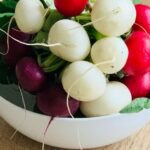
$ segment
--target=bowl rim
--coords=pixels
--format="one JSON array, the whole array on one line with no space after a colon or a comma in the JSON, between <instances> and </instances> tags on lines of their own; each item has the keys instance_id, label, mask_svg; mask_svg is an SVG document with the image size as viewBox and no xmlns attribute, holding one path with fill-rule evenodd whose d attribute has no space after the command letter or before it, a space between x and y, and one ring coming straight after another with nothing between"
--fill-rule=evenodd
<instances>
[{"instance_id":1,"label":"bowl rim","mask_svg":"<svg viewBox=\"0 0 150 150\"><path fill-rule=\"evenodd\" d=\"M121 116L129 115L129 113L114 113L114 114L102 116L95 117L81 118L69 118L65 117L67 118L63 117L55 117L54 116L55 120L64 121L84 121L82 122L87 121L100 120L112 118L116 117ZM21 107L16 105L13 103L7 100L1 96L0 97L2 100L3 101L4 101L9 105L11 105L15 107L21 111L25 111L24 108ZM52 116L48 116L43 114L38 113L28 110L26 110L26 113L34 115L41 117L44 117L48 119ZM130 113L130 115L132 114L136 114L140 112L135 112L137 113ZM143 109L142 111L144 111Z\"/></svg>"}]
</instances>

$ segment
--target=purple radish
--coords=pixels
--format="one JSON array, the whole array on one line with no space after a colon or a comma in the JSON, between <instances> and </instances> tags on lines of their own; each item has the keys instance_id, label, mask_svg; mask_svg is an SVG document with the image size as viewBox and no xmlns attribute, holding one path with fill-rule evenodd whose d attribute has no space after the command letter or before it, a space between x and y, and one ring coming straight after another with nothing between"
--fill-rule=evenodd
<instances>
[{"instance_id":1,"label":"purple radish","mask_svg":"<svg viewBox=\"0 0 150 150\"><path fill-rule=\"evenodd\" d=\"M66 93L61 85L56 84L51 86L45 89L37 95L37 106L40 111L46 115L50 116L50 118L49 123L48 123L44 132L44 139L45 139L46 134L51 124L54 119L54 117L68 117L75 114L79 108L79 106L80 102L72 98L69 99L69 106L71 113L71 115L69 112L67 106L67 100L66 102L67 93ZM43 143L42 147L44 147L44 142L46 142L43 139Z\"/></svg>"},{"instance_id":2,"label":"purple radish","mask_svg":"<svg viewBox=\"0 0 150 150\"><path fill-rule=\"evenodd\" d=\"M56 117L66 117L70 116L69 112L68 111L66 101L67 93L63 90L62 86L57 84L47 88L37 95L37 105L40 111L45 114L49 116ZM69 101L69 106L72 114L75 114L77 111L79 107L80 102L72 98L70 98Z\"/></svg>"},{"instance_id":3,"label":"purple radish","mask_svg":"<svg viewBox=\"0 0 150 150\"><path fill-rule=\"evenodd\" d=\"M42 69L34 59L29 57L25 57L19 61L16 66L16 75L20 85L22 86L22 88L30 92L36 92L43 88L45 86L46 78L46 77L43 70Z\"/></svg>"},{"instance_id":4,"label":"purple radish","mask_svg":"<svg viewBox=\"0 0 150 150\"><path fill-rule=\"evenodd\" d=\"M10 38L9 39L9 50L8 54L4 56L5 59L7 63L11 66L15 66L16 64L22 57L27 56L27 55L30 51L30 47L27 46L19 43ZM31 34L27 34L22 32L19 30L15 28L14 28L10 29L10 30L9 34L16 39L17 39L23 42L28 42L30 41L32 36ZM5 40L4 46L7 51L7 43Z\"/></svg>"}]
</instances>

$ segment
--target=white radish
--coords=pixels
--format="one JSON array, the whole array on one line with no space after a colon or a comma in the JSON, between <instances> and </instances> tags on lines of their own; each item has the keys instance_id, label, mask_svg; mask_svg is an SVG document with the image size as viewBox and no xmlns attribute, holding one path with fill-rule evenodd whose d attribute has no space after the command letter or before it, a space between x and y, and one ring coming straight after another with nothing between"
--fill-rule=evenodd
<instances>
[{"instance_id":1,"label":"white radish","mask_svg":"<svg viewBox=\"0 0 150 150\"><path fill-rule=\"evenodd\" d=\"M106 79L103 73L95 66L91 63L86 61L78 61L71 63L64 71L62 77L62 83L65 90L70 96L80 101L91 101L95 100L103 94L105 90L106 86Z\"/></svg>"},{"instance_id":2,"label":"white radish","mask_svg":"<svg viewBox=\"0 0 150 150\"><path fill-rule=\"evenodd\" d=\"M96 64L100 64L97 66L101 69L100 70L107 74L111 74L116 73L122 69L126 63L128 56L128 49L125 43L121 38L117 37L106 37L108 38L104 38L96 42L92 47L91 53L91 57L93 61ZM109 63L104 63L107 62Z\"/></svg>"},{"instance_id":3,"label":"white radish","mask_svg":"<svg viewBox=\"0 0 150 150\"><path fill-rule=\"evenodd\" d=\"M44 23L45 17L45 12L46 12L43 5L40 1L41 0L19 0L16 6L15 12L15 16L14 16L18 27L22 32L29 33L33 34L39 32L42 27Z\"/></svg>"},{"instance_id":4,"label":"white radish","mask_svg":"<svg viewBox=\"0 0 150 150\"><path fill-rule=\"evenodd\" d=\"M48 43L49 44L57 43L61 43L61 45L53 47L50 47L51 52L57 56L67 61L72 62L85 59L88 55L90 51L91 47L90 41L87 33L83 27L78 23L74 21L66 19L64 19L55 23L50 30L49 34Z\"/></svg>"},{"instance_id":5,"label":"white radish","mask_svg":"<svg viewBox=\"0 0 150 150\"><path fill-rule=\"evenodd\" d=\"M132 101L131 94L128 88L123 84L119 82L112 82L108 83L104 94L96 100L92 102L83 102L81 103L80 108L83 114L88 117L94 117L103 115L107 115L117 113L125 107Z\"/></svg>"},{"instance_id":6,"label":"white radish","mask_svg":"<svg viewBox=\"0 0 150 150\"><path fill-rule=\"evenodd\" d=\"M136 12L135 7L131 0L97 0L95 4L94 5L91 15L92 21L95 28L101 33L108 36L119 36L127 32L132 26L135 22L136 16Z\"/></svg>"}]
</instances>

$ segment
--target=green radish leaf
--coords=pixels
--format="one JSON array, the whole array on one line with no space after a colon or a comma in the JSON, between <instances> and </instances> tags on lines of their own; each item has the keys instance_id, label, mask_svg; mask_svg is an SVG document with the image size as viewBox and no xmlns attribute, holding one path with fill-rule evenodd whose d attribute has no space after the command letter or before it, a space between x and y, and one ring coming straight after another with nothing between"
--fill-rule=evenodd
<instances>
[{"instance_id":1,"label":"green radish leaf","mask_svg":"<svg viewBox=\"0 0 150 150\"><path fill-rule=\"evenodd\" d=\"M39 31L35 37L32 42L35 43L47 43L48 37L48 33L46 32L40 31L40 33Z\"/></svg>"},{"instance_id":2,"label":"green radish leaf","mask_svg":"<svg viewBox=\"0 0 150 150\"><path fill-rule=\"evenodd\" d=\"M49 15L46 20L43 27L43 31L48 32L49 32L50 28L58 21L62 19L64 19L64 18L60 13L55 10L51 10Z\"/></svg>"},{"instance_id":3,"label":"green radish leaf","mask_svg":"<svg viewBox=\"0 0 150 150\"><path fill-rule=\"evenodd\" d=\"M92 43L94 43L98 40L104 38L105 37L107 37L97 31L93 26L86 26L85 29L87 32L89 36ZM89 13L86 13L82 14L78 16L76 16L74 20L81 24L82 25L86 24L87 23L91 22L91 14Z\"/></svg>"},{"instance_id":4,"label":"green radish leaf","mask_svg":"<svg viewBox=\"0 0 150 150\"><path fill-rule=\"evenodd\" d=\"M32 43L47 43L48 37L48 32L41 31L37 33L37 34L32 41ZM47 47L39 46L35 46L36 49L43 49L49 51L49 48Z\"/></svg>"},{"instance_id":5,"label":"green radish leaf","mask_svg":"<svg viewBox=\"0 0 150 150\"><path fill-rule=\"evenodd\" d=\"M7 31L8 26L10 19L14 14L15 8L18 1L19 0L4 0L0 2L0 28L1 28L6 31ZM1 40L3 39L5 34L4 35L1 31L0 34L0 40Z\"/></svg>"},{"instance_id":6,"label":"green radish leaf","mask_svg":"<svg viewBox=\"0 0 150 150\"><path fill-rule=\"evenodd\" d=\"M6 85L0 84L0 96L4 98L10 102L18 106L23 108L23 104L21 96L19 89L17 85L13 84ZM22 90L25 101L26 106L27 110L34 111L34 109L36 101L35 95L33 95L23 90Z\"/></svg>"},{"instance_id":7,"label":"green radish leaf","mask_svg":"<svg viewBox=\"0 0 150 150\"><path fill-rule=\"evenodd\" d=\"M146 98L138 98L134 100L132 100L134 101L119 112L122 113L134 113L142 111L144 109L149 109L150 107L150 99Z\"/></svg>"},{"instance_id":8,"label":"green radish leaf","mask_svg":"<svg viewBox=\"0 0 150 150\"><path fill-rule=\"evenodd\" d=\"M15 14L12 13L4 13L0 14L0 28L5 29L7 27L8 27L9 22L10 18Z\"/></svg>"},{"instance_id":9,"label":"green radish leaf","mask_svg":"<svg viewBox=\"0 0 150 150\"><path fill-rule=\"evenodd\" d=\"M52 0L40 0L44 6L46 8L50 7L52 9L56 9L54 3L54 1Z\"/></svg>"},{"instance_id":10,"label":"green radish leaf","mask_svg":"<svg viewBox=\"0 0 150 150\"><path fill-rule=\"evenodd\" d=\"M134 5L135 4L137 4L141 3L141 0L133 0Z\"/></svg>"},{"instance_id":11,"label":"green radish leaf","mask_svg":"<svg viewBox=\"0 0 150 150\"><path fill-rule=\"evenodd\" d=\"M0 13L9 12L14 12L15 10L16 5L19 0L4 0L0 2Z\"/></svg>"},{"instance_id":12,"label":"green radish leaf","mask_svg":"<svg viewBox=\"0 0 150 150\"><path fill-rule=\"evenodd\" d=\"M0 19L6 17L11 17L15 14L13 13L3 13L1 14L0 15Z\"/></svg>"},{"instance_id":13,"label":"green radish leaf","mask_svg":"<svg viewBox=\"0 0 150 150\"><path fill-rule=\"evenodd\" d=\"M90 0L91 3L95 3L97 1L95 0Z\"/></svg>"}]
</instances>

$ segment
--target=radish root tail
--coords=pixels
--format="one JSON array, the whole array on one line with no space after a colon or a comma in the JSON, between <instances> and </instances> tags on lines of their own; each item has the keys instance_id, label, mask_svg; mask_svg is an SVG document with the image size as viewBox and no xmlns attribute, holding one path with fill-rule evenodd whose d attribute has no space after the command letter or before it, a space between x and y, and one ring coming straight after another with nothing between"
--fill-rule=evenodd
<instances>
[{"instance_id":1,"label":"radish root tail","mask_svg":"<svg viewBox=\"0 0 150 150\"><path fill-rule=\"evenodd\" d=\"M67 93L66 103L69 114L70 115L72 119L76 119L75 118L72 113L69 105L69 101L70 93L73 87L86 75L89 71L95 67L98 67L99 65L103 65L111 63L115 61L115 57L114 57L110 60L105 61L98 63L93 65L95 66L91 67L84 72L81 76L81 77L74 81L69 89ZM81 144L80 133L79 127L77 123L77 135L78 143L80 150L82 150L83 149Z\"/></svg>"},{"instance_id":2,"label":"radish root tail","mask_svg":"<svg viewBox=\"0 0 150 150\"><path fill-rule=\"evenodd\" d=\"M121 8L120 7L116 7L118 8L114 9L106 15L98 19L87 23L82 25L83 26L79 26L69 29L70 30L78 29L79 28L93 25L93 23L96 23L101 21L108 17L112 16L110 15L115 15L119 13L120 11L121 13Z\"/></svg>"},{"instance_id":3,"label":"radish root tail","mask_svg":"<svg viewBox=\"0 0 150 150\"><path fill-rule=\"evenodd\" d=\"M45 130L44 133L42 144L42 150L46 149L45 148L45 138L50 125L51 125L52 122L54 118L52 117L51 117L48 123L48 125L47 125Z\"/></svg>"},{"instance_id":4,"label":"radish root tail","mask_svg":"<svg viewBox=\"0 0 150 150\"><path fill-rule=\"evenodd\" d=\"M74 118L73 113L72 115L71 110L69 105L69 101L70 93L72 89L85 75L90 71L92 71L90 70L94 68L92 67L99 67L97 66L102 65L109 64L115 61L115 57L114 57L110 60L105 61L98 63L93 65L95 66L91 67L84 72L81 76L81 77L77 79L73 82L71 86L68 90L67 92L66 103L69 115L73 118Z\"/></svg>"},{"instance_id":5,"label":"radish root tail","mask_svg":"<svg viewBox=\"0 0 150 150\"><path fill-rule=\"evenodd\" d=\"M7 48L5 53L1 52L0 53L0 54L4 56L8 54L9 52L9 37L6 33L7 37ZM12 16L9 22L7 32L9 35L10 31L11 25L14 19L14 15L13 18Z\"/></svg>"},{"instance_id":6,"label":"radish root tail","mask_svg":"<svg viewBox=\"0 0 150 150\"><path fill-rule=\"evenodd\" d=\"M23 105L25 113L24 115L24 119L20 126L23 126L25 119L26 121L27 111L25 101L22 90L19 84L18 83L18 88L20 93ZM18 127L11 136L10 139L11 141L17 133L18 131Z\"/></svg>"},{"instance_id":7,"label":"radish root tail","mask_svg":"<svg viewBox=\"0 0 150 150\"><path fill-rule=\"evenodd\" d=\"M143 26L137 23L133 23L136 25L140 28L150 37L150 35Z\"/></svg>"},{"instance_id":8,"label":"radish root tail","mask_svg":"<svg viewBox=\"0 0 150 150\"><path fill-rule=\"evenodd\" d=\"M19 43L27 46L39 46L48 47L52 47L64 45L65 44L59 43L50 44L42 43L29 43L23 42L15 38L8 33L2 29L0 27L0 31L6 34L8 38L10 38ZM7 54L2 54L5 55Z\"/></svg>"}]
</instances>

